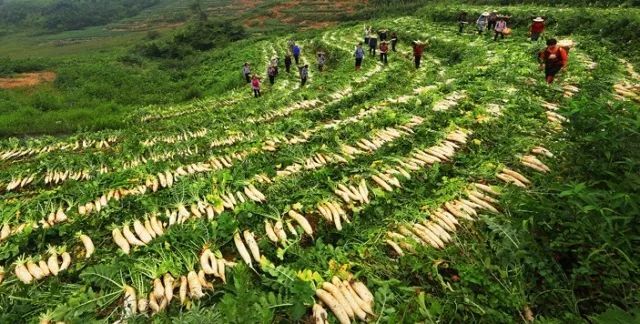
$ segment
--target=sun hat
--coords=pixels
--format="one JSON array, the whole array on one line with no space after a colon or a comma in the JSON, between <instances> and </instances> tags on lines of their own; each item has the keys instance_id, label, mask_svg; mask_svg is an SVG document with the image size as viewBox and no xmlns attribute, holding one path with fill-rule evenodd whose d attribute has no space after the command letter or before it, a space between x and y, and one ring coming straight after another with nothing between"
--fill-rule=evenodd
<instances>
[{"instance_id":1,"label":"sun hat","mask_svg":"<svg viewBox=\"0 0 640 324\"><path fill-rule=\"evenodd\" d=\"M545 20L541 17L536 17L536 18L532 20L535 22L542 22Z\"/></svg>"},{"instance_id":2,"label":"sun hat","mask_svg":"<svg viewBox=\"0 0 640 324\"><path fill-rule=\"evenodd\" d=\"M484 12L483 11L482 16L489 16L489 12Z\"/></svg>"}]
</instances>

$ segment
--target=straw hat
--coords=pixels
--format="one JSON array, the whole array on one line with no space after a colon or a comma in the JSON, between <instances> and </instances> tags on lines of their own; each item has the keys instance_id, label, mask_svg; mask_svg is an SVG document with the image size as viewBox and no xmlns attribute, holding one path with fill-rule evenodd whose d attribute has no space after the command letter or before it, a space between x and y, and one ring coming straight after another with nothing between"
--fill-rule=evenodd
<instances>
[{"instance_id":1,"label":"straw hat","mask_svg":"<svg viewBox=\"0 0 640 324\"><path fill-rule=\"evenodd\" d=\"M489 16L489 12L484 12L483 11L482 16Z\"/></svg>"},{"instance_id":2,"label":"straw hat","mask_svg":"<svg viewBox=\"0 0 640 324\"><path fill-rule=\"evenodd\" d=\"M536 18L532 20L535 22L544 22L544 19L541 17L536 17Z\"/></svg>"}]
</instances>

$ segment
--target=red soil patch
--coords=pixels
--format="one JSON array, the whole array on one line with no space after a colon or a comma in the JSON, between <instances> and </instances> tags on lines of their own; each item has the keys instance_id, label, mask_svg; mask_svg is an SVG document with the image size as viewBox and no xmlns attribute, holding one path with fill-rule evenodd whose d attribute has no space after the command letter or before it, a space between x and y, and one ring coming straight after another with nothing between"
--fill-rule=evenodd
<instances>
[{"instance_id":1,"label":"red soil patch","mask_svg":"<svg viewBox=\"0 0 640 324\"><path fill-rule=\"evenodd\" d=\"M16 75L15 77L5 78L0 78L0 89L11 89L25 87L32 87L44 82L51 82L55 80L56 76L55 72L47 71L42 71L40 72L24 73Z\"/></svg>"}]
</instances>

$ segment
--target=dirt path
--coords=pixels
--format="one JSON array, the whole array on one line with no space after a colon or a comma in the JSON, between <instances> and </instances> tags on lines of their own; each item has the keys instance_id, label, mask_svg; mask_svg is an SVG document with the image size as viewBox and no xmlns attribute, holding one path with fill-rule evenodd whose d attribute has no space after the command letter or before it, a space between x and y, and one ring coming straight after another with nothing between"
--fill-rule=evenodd
<instances>
[{"instance_id":1,"label":"dirt path","mask_svg":"<svg viewBox=\"0 0 640 324\"><path fill-rule=\"evenodd\" d=\"M28 87L32 87L44 82L50 82L54 81L57 75L53 72L49 71L42 71L40 72L24 73L16 75L17 76L6 78L0 78L0 89L10 89Z\"/></svg>"}]
</instances>

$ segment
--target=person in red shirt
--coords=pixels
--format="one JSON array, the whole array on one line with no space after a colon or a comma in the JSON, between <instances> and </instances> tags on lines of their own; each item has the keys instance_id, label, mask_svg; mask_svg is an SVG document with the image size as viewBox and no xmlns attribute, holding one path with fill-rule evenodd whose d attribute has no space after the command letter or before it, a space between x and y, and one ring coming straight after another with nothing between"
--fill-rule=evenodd
<instances>
[{"instance_id":1,"label":"person in red shirt","mask_svg":"<svg viewBox=\"0 0 640 324\"><path fill-rule=\"evenodd\" d=\"M380 60L385 64L387 64L388 54L388 50L389 50L387 41L382 41L379 48L380 52Z\"/></svg>"},{"instance_id":2,"label":"person in red shirt","mask_svg":"<svg viewBox=\"0 0 640 324\"><path fill-rule=\"evenodd\" d=\"M539 54L540 68L545 70L545 75L547 83L551 84L554 80L556 74L561 71L565 69L568 61L568 56L567 51L563 48L558 46L556 38L547 40L547 45L546 49Z\"/></svg>"},{"instance_id":3,"label":"person in red shirt","mask_svg":"<svg viewBox=\"0 0 640 324\"><path fill-rule=\"evenodd\" d=\"M413 53L415 61L415 65L416 69L420 68L421 61L421 57L422 57L425 45L421 42L419 41L415 41L412 43L413 47Z\"/></svg>"},{"instance_id":4,"label":"person in red shirt","mask_svg":"<svg viewBox=\"0 0 640 324\"><path fill-rule=\"evenodd\" d=\"M537 41L541 35L544 31L545 28L544 19L540 17L536 17L538 18L533 19L533 22L530 27L530 31L531 41Z\"/></svg>"},{"instance_id":5,"label":"person in red shirt","mask_svg":"<svg viewBox=\"0 0 640 324\"><path fill-rule=\"evenodd\" d=\"M257 75L253 75L253 77L251 83L255 99L261 96L260 89L260 80Z\"/></svg>"}]
</instances>

